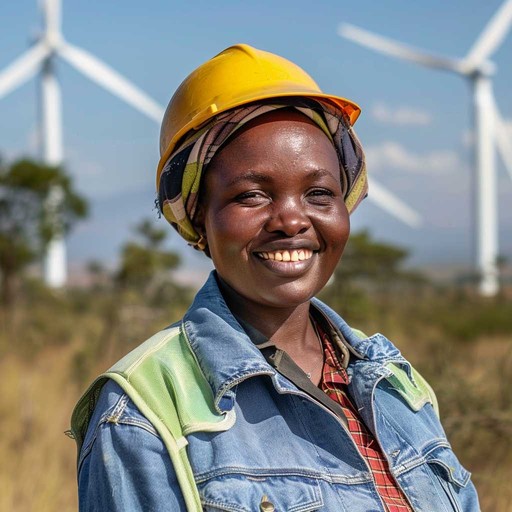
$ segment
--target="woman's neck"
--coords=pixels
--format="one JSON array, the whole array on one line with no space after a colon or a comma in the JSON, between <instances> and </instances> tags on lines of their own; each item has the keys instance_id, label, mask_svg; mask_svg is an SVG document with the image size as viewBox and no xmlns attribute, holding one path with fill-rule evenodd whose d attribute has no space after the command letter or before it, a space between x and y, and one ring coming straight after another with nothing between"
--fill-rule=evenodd
<instances>
[{"instance_id":1,"label":"woman's neck","mask_svg":"<svg viewBox=\"0 0 512 512\"><path fill-rule=\"evenodd\" d=\"M251 325L259 331L279 348L285 350L294 360L301 359L301 355L318 349L318 340L314 329L309 318L310 302L308 301L299 305L283 308L268 306L249 300L242 296L219 277L218 281L224 298L229 308L235 315Z\"/></svg>"}]
</instances>

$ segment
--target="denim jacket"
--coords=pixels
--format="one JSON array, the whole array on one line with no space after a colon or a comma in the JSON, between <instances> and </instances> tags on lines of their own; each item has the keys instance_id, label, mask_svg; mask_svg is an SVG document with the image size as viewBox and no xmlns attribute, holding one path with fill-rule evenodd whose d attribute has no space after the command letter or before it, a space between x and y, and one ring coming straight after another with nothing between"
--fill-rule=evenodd
<instances>
[{"instance_id":1,"label":"denim jacket","mask_svg":"<svg viewBox=\"0 0 512 512\"><path fill-rule=\"evenodd\" d=\"M375 488L370 470L358 451L344 424L330 411L301 390L270 366L226 306L213 273L178 326L185 332L196 362L209 384L216 409L232 418L228 429L216 432L196 430L186 436L188 456L204 510L242 512L265 510L284 512L305 512L319 510L342 512L385 512ZM333 310L314 298L311 305L323 314L348 344L352 354L347 370L350 380L348 391L366 424L378 441L389 463L391 471L415 512L479 511L478 499L469 474L461 465L452 450L430 400L412 401L396 377L396 367L402 370L411 389L416 389L413 370L397 349L381 333L362 340ZM78 473L80 510L84 512L103 511L186 511L185 503L168 452L154 426L115 382L109 381L102 389L79 454Z\"/></svg>"}]
</instances>

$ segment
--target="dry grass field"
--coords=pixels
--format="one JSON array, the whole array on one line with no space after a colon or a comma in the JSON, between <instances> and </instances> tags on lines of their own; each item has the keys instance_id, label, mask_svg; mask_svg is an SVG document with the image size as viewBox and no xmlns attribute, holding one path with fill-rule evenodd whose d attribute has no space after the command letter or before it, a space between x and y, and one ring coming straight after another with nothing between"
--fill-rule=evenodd
<instances>
[{"instance_id":1,"label":"dry grass field","mask_svg":"<svg viewBox=\"0 0 512 512\"><path fill-rule=\"evenodd\" d=\"M65 434L73 405L91 378L140 341L180 316L184 306L157 310L126 302L121 309L107 296L90 292L74 292L66 296L43 295L19 304L15 310L3 312L0 342L0 486L0 510L14 512L42 512L76 510L75 444ZM512 510L512 442L512 329L507 332L507 325L471 336L456 326L438 325L428 319L431 297L416 302L417 315L388 303L384 332L395 341L405 355L430 381L438 395L444 425L460 459L473 474L484 511L505 512ZM468 309L463 300L452 304L452 315L469 315L466 321L459 319L462 326L474 320L475 311L485 310L481 304ZM368 332L383 319L381 311L377 317L372 315L365 327ZM508 309L511 304L503 301L495 307ZM490 312L494 306L485 305Z\"/></svg>"}]
</instances>

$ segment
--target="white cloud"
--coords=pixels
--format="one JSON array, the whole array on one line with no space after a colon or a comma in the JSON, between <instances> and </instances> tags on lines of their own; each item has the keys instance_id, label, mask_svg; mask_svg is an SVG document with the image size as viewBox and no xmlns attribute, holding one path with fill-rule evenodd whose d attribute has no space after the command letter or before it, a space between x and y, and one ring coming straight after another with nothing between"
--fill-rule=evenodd
<instances>
[{"instance_id":1,"label":"white cloud","mask_svg":"<svg viewBox=\"0 0 512 512\"><path fill-rule=\"evenodd\" d=\"M371 114L375 120L384 123L405 126L409 126L413 125L420 126L426 126L432 124L432 117L428 112L415 108L405 106L401 106L396 108L390 107L382 103L377 103L372 107Z\"/></svg>"},{"instance_id":2,"label":"white cloud","mask_svg":"<svg viewBox=\"0 0 512 512\"><path fill-rule=\"evenodd\" d=\"M90 199L99 199L122 193L129 193L146 188L150 182L138 163L126 162L126 159L115 165L103 158L99 160L94 159L86 152L74 146L67 146L66 150L65 167L74 179L74 184L79 191ZM113 154L116 154L116 148L113 148ZM122 175L120 170L122 167Z\"/></svg>"},{"instance_id":3,"label":"white cloud","mask_svg":"<svg viewBox=\"0 0 512 512\"><path fill-rule=\"evenodd\" d=\"M386 141L378 145L367 146L365 150L368 168L372 172L384 169L395 169L413 173L424 174L454 172L458 171L464 166L459 156L455 151L447 150L440 150L432 151L420 154L413 153L397 142L391 141Z\"/></svg>"}]
</instances>

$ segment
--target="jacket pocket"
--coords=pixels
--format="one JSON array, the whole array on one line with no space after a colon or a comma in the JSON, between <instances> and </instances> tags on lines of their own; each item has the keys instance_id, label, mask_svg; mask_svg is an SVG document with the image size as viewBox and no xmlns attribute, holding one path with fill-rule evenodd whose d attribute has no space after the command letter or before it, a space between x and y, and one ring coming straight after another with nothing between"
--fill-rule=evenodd
<instances>
[{"instance_id":1,"label":"jacket pocket","mask_svg":"<svg viewBox=\"0 0 512 512\"><path fill-rule=\"evenodd\" d=\"M253 512L257 511L272 512L308 512L320 509L323 505L322 495L318 482L313 478L298 476L293 476L246 474L237 474L229 473L197 483L201 499L205 512L221 511L240 512Z\"/></svg>"},{"instance_id":2,"label":"jacket pocket","mask_svg":"<svg viewBox=\"0 0 512 512\"><path fill-rule=\"evenodd\" d=\"M469 483L471 474L462 466L453 452L450 447L439 447L427 455L427 461L431 468L434 474L435 481L439 488L438 490L449 502L451 506L451 510L462 512L463 508L461 504L460 495Z\"/></svg>"}]
</instances>

